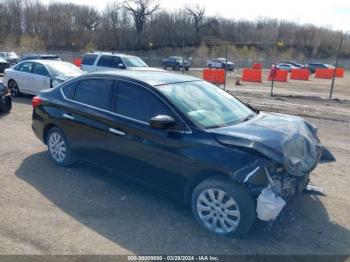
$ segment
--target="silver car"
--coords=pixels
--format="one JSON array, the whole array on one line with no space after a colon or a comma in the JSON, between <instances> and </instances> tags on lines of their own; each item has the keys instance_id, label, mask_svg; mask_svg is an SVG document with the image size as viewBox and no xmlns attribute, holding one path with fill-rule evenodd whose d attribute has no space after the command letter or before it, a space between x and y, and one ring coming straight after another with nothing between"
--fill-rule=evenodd
<instances>
[{"instance_id":1,"label":"silver car","mask_svg":"<svg viewBox=\"0 0 350 262\"><path fill-rule=\"evenodd\" d=\"M42 90L52 88L69 79L83 74L83 71L74 65L70 63L60 61L44 60L27 60L19 63L12 67L5 70L4 73L4 82L13 97L19 96L22 93L37 95Z\"/></svg>"}]
</instances>

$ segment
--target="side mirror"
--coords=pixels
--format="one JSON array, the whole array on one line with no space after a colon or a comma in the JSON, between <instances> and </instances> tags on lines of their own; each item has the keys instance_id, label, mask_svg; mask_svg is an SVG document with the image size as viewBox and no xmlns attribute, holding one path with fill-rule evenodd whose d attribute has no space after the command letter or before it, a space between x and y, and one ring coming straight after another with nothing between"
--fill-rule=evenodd
<instances>
[{"instance_id":1,"label":"side mirror","mask_svg":"<svg viewBox=\"0 0 350 262\"><path fill-rule=\"evenodd\" d=\"M125 69L125 67L123 63L119 63L118 66L118 68L123 69Z\"/></svg>"},{"instance_id":2,"label":"side mirror","mask_svg":"<svg viewBox=\"0 0 350 262\"><path fill-rule=\"evenodd\" d=\"M150 126L155 129L172 129L175 127L176 123L176 122L172 117L165 115L160 115L153 117L150 121Z\"/></svg>"}]
</instances>

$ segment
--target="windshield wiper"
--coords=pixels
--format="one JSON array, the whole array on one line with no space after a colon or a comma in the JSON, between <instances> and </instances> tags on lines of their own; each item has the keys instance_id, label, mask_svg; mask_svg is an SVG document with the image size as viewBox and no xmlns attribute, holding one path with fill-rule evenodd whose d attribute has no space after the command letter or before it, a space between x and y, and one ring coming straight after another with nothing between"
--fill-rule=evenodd
<instances>
[{"instance_id":1,"label":"windshield wiper","mask_svg":"<svg viewBox=\"0 0 350 262\"><path fill-rule=\"evenodd\" d=\"M212 129L224 127L227 125L214 125L206 127L208 129Z\"/></svg>"},{"instance_id":2,"label":"windshield wiper","mask_svg":"<svg viewBox=\"0 0 350 262\"><path fill-rule=\"evenodd\" d=\"M242 122L244 122L248 121L256 116L256 114L249 114L248 116L244 118Z\"/></svg>"}]
</instances>

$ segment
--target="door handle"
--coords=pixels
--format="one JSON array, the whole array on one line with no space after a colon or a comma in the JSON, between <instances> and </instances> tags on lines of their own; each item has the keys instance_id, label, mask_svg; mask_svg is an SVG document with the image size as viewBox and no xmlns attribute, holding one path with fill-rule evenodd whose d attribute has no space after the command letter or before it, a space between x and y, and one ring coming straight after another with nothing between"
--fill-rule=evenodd
<instances>
[{"instance_id":1,"label":"door handle","mask_svg":"<svg viewBox=\"0 0 350 262\"><path fill-rule=\"evenodd\" d=\"M125 136L126 134L123 132L119 130L113 128L109 128L109 132L110 132L117 135L121 136Z\"/></svg>"},{"instance_id":2,"label":"door handle","mask_svg":"<svg viewBox=\"0 0 350 262\"><path fill-rule=\"evenodd\" d=\"M63 115L63 119L64 118L71 120L74 120L74 117L70 114L64 113Z\"/></svg>"}]
</instances>

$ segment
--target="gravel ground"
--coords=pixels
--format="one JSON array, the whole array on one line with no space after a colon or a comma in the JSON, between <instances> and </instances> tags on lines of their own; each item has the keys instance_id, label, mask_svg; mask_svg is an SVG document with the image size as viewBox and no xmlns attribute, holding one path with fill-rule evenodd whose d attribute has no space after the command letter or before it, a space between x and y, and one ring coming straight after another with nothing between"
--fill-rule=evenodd
<instances>
[{"instance_id":1,"label":"gravel ground","mask_svg":"<svg viewBox=\"0 0 350 262\"><path fill-rule=\"evenodd\" d=\"M270 97L260 92L238 91L236 87L231 89L238 97L261 109L305 116L311 122L318 126L321 140L328 146L337 158L337 163L320 165L312 174L312 183L324 189L325 196L309 195L302 195L292 199L277 221L272 224L257 221L248 235L241 239L227 239L210 234L198 226L192 217L190 210L160 194L123 180L105 171L86 164L80 164L71 168L61 168L51 163L45 148L34 136L31 129L31 97L15 98L12 113L0 116L0 222L0 254L154 254L273 254L286 255L315 254L346 255L350 254L350 204L348 171L350 167L350 101L328 101L316 98Z\"/></svg>"}]
</instances>

